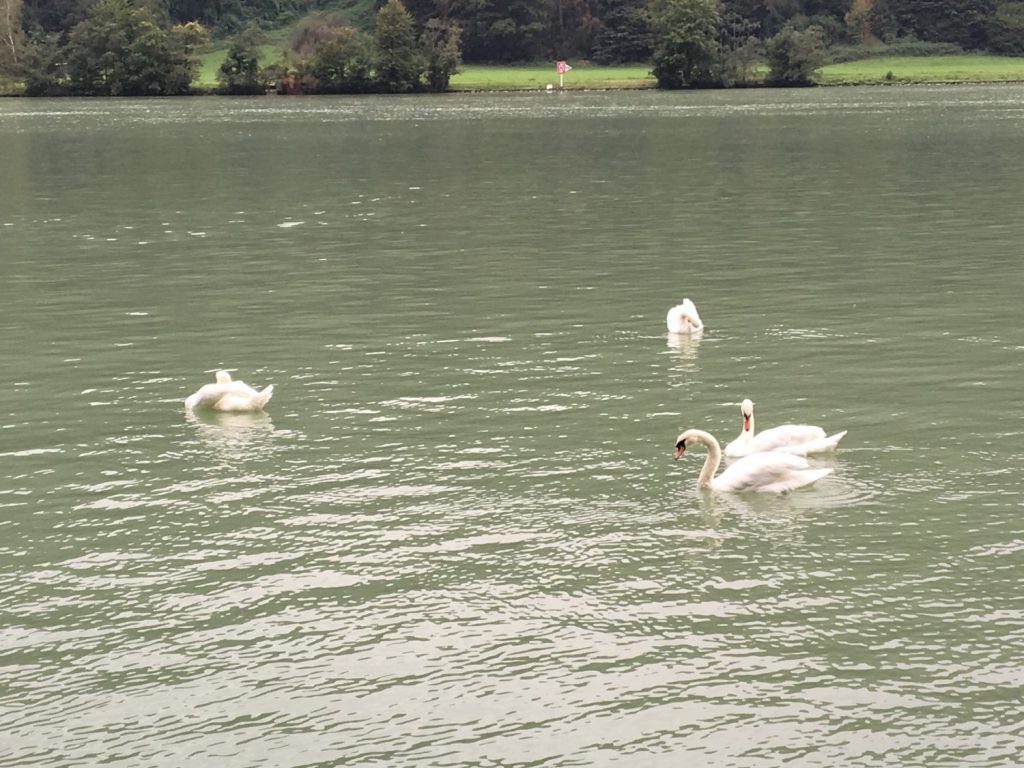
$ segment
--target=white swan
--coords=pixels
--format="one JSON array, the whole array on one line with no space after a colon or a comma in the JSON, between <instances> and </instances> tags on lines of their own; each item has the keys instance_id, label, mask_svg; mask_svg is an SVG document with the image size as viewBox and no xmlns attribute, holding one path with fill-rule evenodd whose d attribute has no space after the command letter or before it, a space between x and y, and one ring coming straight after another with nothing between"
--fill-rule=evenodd
<instances>
[{"instance_id":1,"label":"white swan","mask_svg":"<svg viewBox=\"0 0 1024 768\"><path fill-rule=\"evenodd\" d=\"M697 488L709 487L713 490L729 492L737 491L782 492L808 485L831 473L831 468L810 469L806 458L786 453L774 452L756 453L736 461L716 477L715 474L721 462L722 454L720 444L710 433L697 429L691 429L679 435L676 443L675 460L685 452L688 443L699 442L707 446L708 452L697 482Z\"/></svg>"},{"instance_id":2,"label":"white swan","mask_svg":"<svg viewBox=\"0 0 1024 768\"><path fill-rule=\"evenodd\" d=\"M682 303L671 308L667 313L666 320L668 331L673 333L694 334L702 333L704 328L696 308L692 301L685 297Z\"/></svg>"},{"instance_id":3,"label":"white swan","mask_svg":"<svg viewBox=\"0 0 1024 768\"><path fill-rule=\"evenodd\" d=\"M187 412L202 409L209 409L225 412L252 412L262 410L273 395L273 384L262 390L257 390L242 381L234 381L226 370L216 372L216 383L205 385L184 400Z\"/></svg>"},{"instance_id":4,"label":"white swan","mask_svg":"<svg viewBox=\"0 0 1024 768\"><path fill-rule=\"evenodd\" d=\"M754 417L754 403L750 400L745 398L741 404L741 413L743 421L740 435L726 446L724 453L728 457L740 457L767 451L779 451L801 456L835 450L840 440L847 434L846 430L827 437L824 430L818 426L791 424L781 425L755 434Z\"/></svg>"}]
</instances>

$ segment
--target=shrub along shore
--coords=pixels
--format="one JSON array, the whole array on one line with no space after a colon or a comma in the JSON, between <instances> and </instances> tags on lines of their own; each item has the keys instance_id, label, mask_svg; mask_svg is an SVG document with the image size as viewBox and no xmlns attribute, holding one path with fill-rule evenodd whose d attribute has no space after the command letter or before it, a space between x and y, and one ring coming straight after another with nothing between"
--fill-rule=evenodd
<instances>
[{"instance_id":1,"label":"shrub along shore","mask_svg":"<svg viewBox=\"0 0 1024 768\"><path fill-rule=\"evenodd\" d=\"M980 54L957 54L933 56L881 56L825 65L818 70L817 84L828 86L905 84L947 84L1024 82L1024 57L1011 57ZM559 78L552 63L525 65L462 65L450 82L450 91L471 92L537 90L545 89L548 84L559 87ZM564 89L571 90L653 89L657 86L649 64L606 66L573 62L572 68L564 77ZM222 49L205 54L196 85L201 89L213 89L217 87L216 72L226 52Z\"/></svg>"},{"instance_id":2,"label":"shrub along shore","mask_svg":"<svg viewBox=\"0 0 1024 768\"><path fill-rule=\"evenodd\" d=\"M817 71L817 84L827 86L915 84L974 84L1024 82L1024 57L1010 57L981 54L958 54L933 56L881 56L825 65ZM451 79L450 92L489 92L543 90L549 84L559 88L559 79L552 63L514 66L479 65L463 65ZM654 89L657 84L648 64L609 66L574 63L564 78L564 89L572 90ZM204 54L195 86L199 92L213 92L217 87L216 73L225 56L225 48ZM0 81L0 95L18 95L21 84ZM267 46L266 55L270 57L272 46Z\"/></svg>"}]
</instances>

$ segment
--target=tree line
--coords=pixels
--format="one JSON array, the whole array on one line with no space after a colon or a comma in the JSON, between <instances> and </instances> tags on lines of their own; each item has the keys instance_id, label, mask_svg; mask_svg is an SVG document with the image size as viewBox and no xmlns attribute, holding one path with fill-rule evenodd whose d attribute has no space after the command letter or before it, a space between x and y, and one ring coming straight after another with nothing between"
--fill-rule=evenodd
<instances>
[{"instance_id":1,"label":"tree line","mask_svg":"<svg viewBox=\"0 0 1024 768\"><path fill-rule=\"evenodd\" d=\"M754 81L755 66L767 62L770 81L789 84L810 82L815 69L830 58L862 55L865 44L887 44L893 53L918 53L980 50L1005 54L1024 54L1024 0L63 0L0 0L0 75L23 81L27 92L117 95L166 95L190 92L198 67L198 53L211 37L230 37L230 50L218 75L222 89L230 93L261 92L272 81L283 90L313 92L397 92L445 89L460 62L497 63L561 59L585 59L604 64L649 62L659 85L664 88L743 85ZM287 53L275 62L263 61L260 30L301 19Z\"/></svg>"}]
</instances>

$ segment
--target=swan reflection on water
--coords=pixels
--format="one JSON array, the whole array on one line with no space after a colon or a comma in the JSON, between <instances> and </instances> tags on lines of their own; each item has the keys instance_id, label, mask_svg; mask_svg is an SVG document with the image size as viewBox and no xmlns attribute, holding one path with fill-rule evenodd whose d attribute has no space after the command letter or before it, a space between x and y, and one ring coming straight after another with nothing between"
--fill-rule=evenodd
<instances>
[{"instance_id":1,"label":"swan reflection on water","mask_svg":"<svg viewBox=\"0 0 1024 768\"><path fill-rule=\"evenodd\" d=\"M702 336L698 334L689 334L668 332L667 337L667 345L669 349L675 351L682 359L691 359L696 357Z\"/></svg>"},{"instance_id":2,"label":"swan reflection on water","mask_svg":"<svg viewBox=\"0 0 1024 768\"><path fill-rule=\"evenodd\" d=\"M215 411L197 412L186 411L185 418L196 430L197 435L204 444L227 458L238 459L245 459L268 452L272 446L272 434L275 428L270 416L266 412L236 413L219 412Z\"/></svg>"}]
</instances>

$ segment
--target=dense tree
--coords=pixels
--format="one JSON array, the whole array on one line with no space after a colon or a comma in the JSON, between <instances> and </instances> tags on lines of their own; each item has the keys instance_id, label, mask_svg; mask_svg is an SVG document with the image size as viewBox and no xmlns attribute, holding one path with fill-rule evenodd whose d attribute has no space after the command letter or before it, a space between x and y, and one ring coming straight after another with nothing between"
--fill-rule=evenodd
<instances>
[{"instance_id":1,"label":"dense tree","mask_svg":"<svg viewBox=\"0 0 1024 768\"><path fill-rule=\"evenodd\" d=\"M265 92L265 85L261 77L260 56L259 46L263 38L258 28L254 26L250 26L233 37L224 61L218 71L218 80L225 91L231 95L252 94L260 94Z\"/></svg>"},{"instance_id":2,"label":"dense tree","mask_svg":"<svg viewBox=\"0 0 1024 768\"><path fill-rule=\"evenodd\" d=\"M719 27L719 63L717 69L717 78L724 86L746 85L753 81L755 68L764 59L764 48L762 40L758 37L759 25L756 20L743 17L733 10L729 10L721 15Z\"/></svg>"},{"instance_id":3,"label":"dense tree","mask_svg":"<svg viewBox=\"0 0 1024 768\"><path fill-rule=\"evenodd\" d=\"M448 17L459 24L463 32L463 53L466 61L494 61L505 62L534 60L542 54L542 42L548 11L545 0L448 0Z\"/></svg>"},{"instance_id":4,"label":"dense tree","mask_svg":"<svg viewBox=\"0 0 1024 768\"><path fill-rule=\"evenodd\" d=\"M650 60L653 40L647 3L634 0L603 0L599 9L600 22L594 36L592 58L599 63L631 63Z\"/></svg>"},{"instance_id":5,"label":"dense tree","mask_svg":"<svg viewBox=\"0 0 1024 768\"><path fill-rule=\"evenodd\" d=\"M22 46L21 15L21 0L0 0L0 73L12 71L18 65L19 53Z\"/></svg>"},{"instance_id":6,"label":"dense tree","mask_svg":"<svg viewBox=\"0 0 1024 768\"><path fill-rule=\"evenodd\" d=\"M989 21L988 36L988 48L998 53L1013 54L1019 55L1024 53L1024 0L1008 0L997 4L994 14Z\"/></svg>"},{"instance_id":7,"label":"dense tree","mask_svg":"<svg viewBox=\"0 0 1024 768\"><path fill-rule=\"evenodd\" d=\"M62 83L66 80L61 62L62 56L55 35L30 38L21 50L18 63L14 70L14 74L21 77L25 84L25 94L31 96L39 96L57 94L63 91Z\"/></svg>"},{"instance_id":8,"label":"dense tree","mask_svg":"<svg viewBox=\"0 0 1024 768\"><path fill-rule=\"evenodd\" d=\"M432 91L444 91L448 89L451 76L457 72L460 61L460 41L461 31L457 25L443 22L437 19L431 19L427 23L421 36L421 46L425 60L427 84Z\"/></svg>"},{"instance_id":9,"label":"dense tree","mask_svg":"<svg viewBox=\"0 0 1024 768\"><path fill-rule=\"evenodd\" d=\"M157 8L130 0L100 0L85 18L71 30L64 52L69 86L73 92L89 95L173 95L187 92L196 71L197 60L193 54L195 46L202 40L202 27L180 28L171 33L168 18Z\"/></svg>"},{"instance_id":10,"label":"dense tree","mask_svg":"<svg viewBox=\"0 0 1024 768\"><path fill-rule=\"evenodd\" d=\"M768 77L769 82L785 85L808 85L812 83L815 71L825 63L825 51L820 28L810 27L802 32L788 26L768 41L766 45L766 56L770 69Z\"/></svg>"},{"instance_id":11,"label":"dense tree","mask_svg":"<svg viewBox=\"0 0 1024 768\"><path fill-rule=\"evenodd\" d=\"M718 40L719 13L717 3L713 0L650 0L651 25L654 36L653 72L661 88L677 88L711 82L719 51Z\"/></svg>"},{"instance_id":12,"label":"dense tree","mask_svg":"<svg viewBox=\"0 0 1024 768\"><path fill-rule=\"evenodd\" d=\"M375 29L375 41L377 58L376 71L376 78L379 85L385 91L398 93L410 91L418 86L423 68L422 58L417 46L413 19L400 0L390 0L378 11Z\"/></svg>"},{"instance_id":13,"label":"dense tree","mask_svg":"<svg viewBox=\"0 0 1024 768\"><path fill-rule=\"evenodd\" d=\"M997 12L997 0L874 0L870 14L871 32L883 39L911 37L926 41L955 43L969 49L982 48L987 45L992 21Z\"/></svg>"},{"instance_id":14,"label":"dense tree","mask_svg":"<svg viewBox=\"0 0 1024 768\"><path fill-rule=\"evenodd\" d=\"M347 26L337 30L333 38L323 41L315 47L308 65L309 72L314 77L314 91L322 93L355 93L368 91L372 88L373 55L372 43L366 35Z\"/></svg>"},{"instance_id":15,"label":"dense tree","mask_svg":"<svg viewBox=\"0 0 1024 768\"><path fill-rule=\"evenodd\" d=\"M91 8L95 4L94 0L23 0L22 12L24 29L31 32L38 38L37 32L46 33L58 33L65 36L73 26L84 20Z\"/></svg>"},{"instance_id":16,"label":"dense tree","mask_svg":"<svg viewBox=\"0 0 1024 768\"><path fill-rule=\"evenodd\" d=\"M601 25L594 0L548 0L548 16L545 26L547 33L542 39L547 53L553 58L560 59L575 56L586 56L593 48L595 36Z\"/></svg>"}]
</instances>

